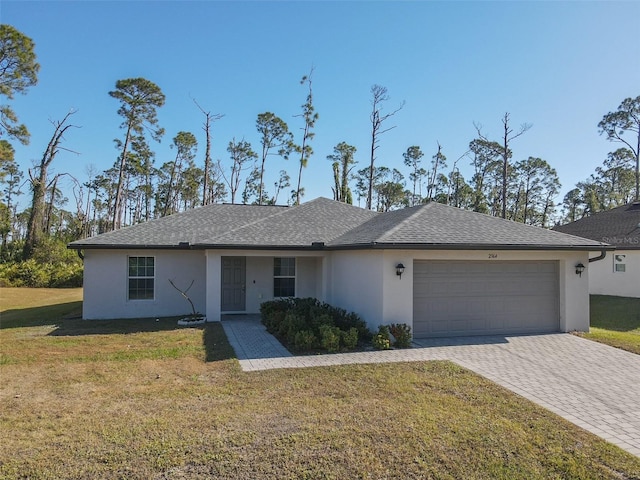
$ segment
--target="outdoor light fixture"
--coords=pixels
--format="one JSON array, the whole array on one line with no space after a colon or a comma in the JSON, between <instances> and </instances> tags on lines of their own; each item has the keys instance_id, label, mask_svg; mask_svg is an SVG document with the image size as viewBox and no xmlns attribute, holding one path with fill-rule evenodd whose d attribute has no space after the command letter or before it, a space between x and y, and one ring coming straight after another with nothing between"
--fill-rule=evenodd
<instances>
[{"instance_id":1,"label":"outdoor light fixture","mask_svg":"<svg viewBox=\"0 0 640 480\"><path fill-rule=\"evenodd\" d=\"M576 274L577 274L581 277L582 274L585 269L585 267L582 263L578 263L577 265L576 263L575 270Z\"/></svg>"},{"instance_id":2,"label":"outdoor light fixture","mask_svg":"<svg viewBox=\"0 0 640 480\"><path fill-rule=\"evenodd\" d=\"M405 267L402 263L398 263L396 266L396 275L400 277L400 279L403 273L404 273Z\"/></svg>"}]
</instances>

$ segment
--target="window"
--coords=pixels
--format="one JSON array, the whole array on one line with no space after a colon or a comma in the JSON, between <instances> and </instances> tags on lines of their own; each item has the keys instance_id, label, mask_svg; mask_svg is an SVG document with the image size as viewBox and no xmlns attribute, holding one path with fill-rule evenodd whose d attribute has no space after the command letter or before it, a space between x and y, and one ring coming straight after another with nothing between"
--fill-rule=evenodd
<instances>
[{"instance_id":1,"label":"window","mask_svg":"<svg viewBox=\"0 0 640 480\"><path fill-rule=\"evenodd\" d=\"M626 271L626 255L624 254L615 254L613 255L614 267L614 273L625 273Z\"/></svg>"},{"instance_id":2,"label":"window","mask_svg":"<svg viewBox=\"0 0 640 480\"><path fill-rule=\"evenodd\" d=\"M274 297L295 297L295 258L274 258Z\"/></svg>"},{"instance_id":3,"label":"window","mask_svg":"<svg viewBox=\"0 0 640 480\"><path fill-rule=\"evenodd\" d=\"M154 295L155 257L128 257L128 300L154 300Z\"/></svg>"}]
</instances>

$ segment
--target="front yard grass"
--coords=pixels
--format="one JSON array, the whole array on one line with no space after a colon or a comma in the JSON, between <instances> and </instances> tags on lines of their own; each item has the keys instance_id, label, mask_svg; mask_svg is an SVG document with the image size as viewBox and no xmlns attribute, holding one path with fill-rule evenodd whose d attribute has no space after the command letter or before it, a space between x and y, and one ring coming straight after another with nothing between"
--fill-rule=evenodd
<instances>
[{"instance_id":1,"label":"front yard grass","mask_svg":"<svg viewBox=\"0 0 640 480\"><path fill-rule=\"evenodd\" d=\"M20 313L14 310L12 327L0 327L0 352L6 360L0 368L0 478L92 478L162 479L249 478L253 479L432 478L623 479L640 478L640 459L631 455L469 371L446 361L242 372L219 324L196 328L176 328L174 319L138 321L85 322L65 319L60 312L44 316L56 322L30 321L20 327ZM0 290L3 311L20 309L6 305L5 288Z\"/></svg>"},{"instance_id":2,"label":"front yard grass","mask_svg":"<svg viewBox=\"0 0 640 480\"><path fill-rule=\"evenodd\" d=\"M640 298L621 297L597 295L591 295L590 300L590 333L579 334L583 337L603 343L635 353L640 355Z\"/></svg>"}]
</instances>

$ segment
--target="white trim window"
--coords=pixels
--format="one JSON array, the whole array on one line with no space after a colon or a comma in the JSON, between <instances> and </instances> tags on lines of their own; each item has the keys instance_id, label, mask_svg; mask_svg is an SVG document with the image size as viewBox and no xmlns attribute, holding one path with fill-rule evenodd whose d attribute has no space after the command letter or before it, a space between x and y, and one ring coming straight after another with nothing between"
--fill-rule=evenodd
<instances>
[{"instance_id":1,"label":"white trim window","mask_svg":"<svg viewBox=\"0 0 640 480\"><path fill-rule=\"evenodd\" d=\"M626 255L624 254L615 254L614 252L613 257L613 269L614 273L625 273L626 271Z\"/></svg>"},{"instance_id":2,"label":"white trim window","mask_svg":"<svg viewBox=\"0 0 640 480\"><path fill-rule=\"evenodd\" d=\"M128 300L153 300L155 291L155 257L135 256L130 256L128 259Z\"/></svg>"},{"instance_id":3,"label":"white trim window","mask_svg":"<svg viewBox=\"0 0 640 480\"><path fill-rule=\"evenodd\" d=\"M276 298L285 297L295 297L295 279L296 271L295 258L291 257L274 257L274 292L273 296Z\"/></svg>"}]
</instances>

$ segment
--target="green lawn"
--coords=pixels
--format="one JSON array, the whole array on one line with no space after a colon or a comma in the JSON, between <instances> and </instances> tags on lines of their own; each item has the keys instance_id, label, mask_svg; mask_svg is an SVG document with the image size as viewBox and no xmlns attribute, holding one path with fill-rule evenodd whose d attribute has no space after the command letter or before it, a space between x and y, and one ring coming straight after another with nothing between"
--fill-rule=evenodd
<instances>
[{"instance_id":1,"label":"green lawn","mask_svg":"<svg viewBox=\"0 0 640 480\"><path fill-rule=\"evenodd\" d=\"M494 479L623 479L640 478L640 459L631 455L469 371L448 362L425 362L249 372L242 372L218 323L201 328L176 328L174 319L96 322L65 319L65 310L78 309L68 298L59 303L40 297L38 289L21 291L19 297L30 299L25 306L8 305L9 289L0 289L3 320L10 309L12 322L1 321L0 336L0 458L0 478L52 479L56 478L197 479L305 479L387 478ZM30 317L36 307L45 321ZM20 326L22 308L25 312L25 326Z\"/></svg>"},{"instance_id":2,"label":"green lawn","mask_svg":"<svg viewBox=\"0 0 640 480\"><path fill-rule=\"evenodd\" d=\"M589 333L580 335L587 338L635 353L640 355L640 298L633 298L609 296L592 295L590 299L590 307L591 325Z\"/></svg>"}]
</instances>

